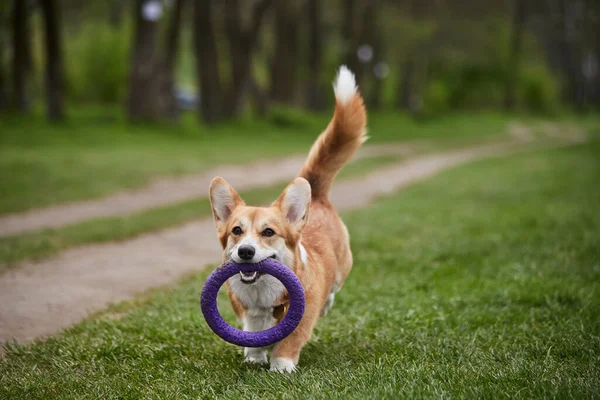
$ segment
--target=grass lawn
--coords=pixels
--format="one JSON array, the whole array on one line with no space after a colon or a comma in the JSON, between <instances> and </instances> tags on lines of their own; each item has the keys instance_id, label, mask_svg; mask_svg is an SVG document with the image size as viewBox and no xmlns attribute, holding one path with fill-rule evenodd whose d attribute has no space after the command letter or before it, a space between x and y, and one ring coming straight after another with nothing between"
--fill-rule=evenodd
<instances>
[{"instance_id":1,"label":"grass lawn","mask_svg":"<svg viewBox=\"0 0 600 400\"><path fill-rule=\"evenodd\" d=\"M330 314L320 322L313 338L302 352L299 371L291 377L267 373L264 368L242 364L241 350L214 337L202 319L197 298L207 272L192 276L177 286L151 292L135 305L122 304L43 343L30 346L10 346L0 365L0 398L20 399L87 398L391 398L440 397L497 398L568 397L587 398L600 396L600 185L600 141L591 144L479 162L454 169L391 197L383 198L365 210L344 214L353 239L355 267ZM231 321L233 315L222 296L223 311Z\"/></svg>"},{"instance_id":2,"label":"grass lawn","mask_svg":"<svg viewBox=\"0 0 600 400\"><path fill-rule=\"evenodd\" d=\"M42 231L0 238L0 272L16 263L25 259L35 260L51 256L65 249L86 244L128 239L141 234L176 226L203 217L209 217L211 213L210 200L206 197L166 206L155 208L121 217L110 217L91 220L66 226L62 228L41 230ZM339 179L355 177L391 163L399 162L401 158L397 156L381 156L383 157L364 158L349 164L339 175ZM240 193L246 202L253 205L266 204L275 200L289 182L281 182L269 187L249 190Z\"/></svg>"},{"instance_id":3,"label":"grass lawn","mask_svg":"<svg viewBox=\"0 0 600 400\"><path fill-rule=\"evenodd\" d=\"M202 171L220 164L244 163L261 158L287 155L306 152L320 131L327 125L330 114L312 115L290 110L274 110L270 119L261 121L248 118L238 122L226 123L210 128L200 126L193 114L186 114L179 123L170 125L131 125L126 123L117 111L106 108L74 107L66 123L50 125L42 114L25 117L9 116L0 118L0 215L70 201L102 196L124 189L144 186L152 177L176 175ZM424 139L454 141L479 139L504 132L508 118L499 114L459 115L428 121L419 121L393 113L372 115L370 126L372 142Z\"/></svg>"}]
</instances>

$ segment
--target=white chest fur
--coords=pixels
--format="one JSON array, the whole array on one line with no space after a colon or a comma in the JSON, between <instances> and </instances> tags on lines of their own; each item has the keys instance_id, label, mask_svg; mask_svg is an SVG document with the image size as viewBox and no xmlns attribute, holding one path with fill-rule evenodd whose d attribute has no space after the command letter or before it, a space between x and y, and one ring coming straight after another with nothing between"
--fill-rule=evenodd
<instances>
[{"instance_id":1,"label":"white chest fur","mask_svg":"<svg viewBox=\"0 0 600 400\"><path fill-rule=\"evenodd\" d=\"M269 275L263 275L253 284L248 284L242 283L240 278L237 274L228 280L233 294L249 309L259 309L270 308L276 305L275 303L278 298L280 298L285 289L282 283L275 278Z\"/></svg>"}]
</instances>

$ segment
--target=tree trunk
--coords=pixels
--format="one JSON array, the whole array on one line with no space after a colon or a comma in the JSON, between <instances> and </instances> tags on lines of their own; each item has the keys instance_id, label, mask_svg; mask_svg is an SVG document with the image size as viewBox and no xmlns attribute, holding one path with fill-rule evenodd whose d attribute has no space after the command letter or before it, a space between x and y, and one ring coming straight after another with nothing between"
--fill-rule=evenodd
<instances>
[{"instance_id":1,"label":"tree trunk","mask_svg":"<svg viewBox=\"0 0 600 400\"><path fill-rule=\"evenodd\" d=\"M272 0L261 0L255 4L251 13L249 28L243 30L239 0L225 0L225 17L226 33L228 38L231 64L231 83L229 93L224 109L224 115L231 117L239 116L243 108L243 99L251 79L252 56L264 15L272 2Z\"/></svg>"},{"instance_id":2,"label":"tree trunk","mask_svg":"<svg viewBox=\"0 0 600 400\"><path fill-rule=\"evenodd\" d=\"M377 62L383 62L384 58L383 53L383 43L381 39L379 12L380 0L368 0L364 12L361 14L364 16L363 27L361 34L362 42L370 45L373 49L373 62L367 64L362 66L363 71L368 70L369 67L374 68ZM372 71L365 76L369 77L372 84L368 87L369 92L365 94L368 106L373 109L378 108L380 104L381 91L382 87L381 81ZM363 90L368 89L364 85L364 75L361 78L363 86Z\"/></svg>"},{"instance_id":3,"label":"tree trunk","mask_svg":"<svg viewBox=\"0 0 600 400\"><path fill-rule=\"evenodd\" d=\"M0 113L7 108L7 92L6 94L7 86L7 78L6 74L4 61L6 49L4 34L0 33Z\"/></svg>"},{"instance_id":4,"label":"tree trunk","mask_svg":"<svg viewBox=\"0 0 600 400\"><path fill-rule=\"evenodd\" d=\"M249 93L252 99L252 102L258 115L262 117L267 117L269 112L270 104L270 100L269 96L267 92L261 89L258 83L255 78L251 74L249 85Z\"/></svg>"},{"instance_id":5,"label":"tree trunk","mask_svg":"<svg viewBox=\"0 0 600 400\"><path fill-rule=\"evenodd\" d=\"M218 64L218 56L214 31L212 21L212 0L195 0L194 5L194 39L197 73L200 89L200 95L199 112L201 117L204 122L210 124L215 122L221 117L222 97L221 83Z\"/></svg>"},{"instance_id":6,"label":"tree trunk","mask_svg":"<svg viewBox=\"0 0 600 400\"><path fill-rule=\"evenodd\" d=\"M397 104L400 109L411 113L415 112L416 80L416 64L413 58L412 54L408 54L401 67L401 77L398 88Z\"/></svg>"},{"instance_id":7,"label":"tree trunk","mask_svg":"<svg viewBox=\"0 0 600 400\"><path fill-rule=\"evenodd\" d=\"M174 7L167 31L165 54L163 62L164 64L162 72L164 75L162 93L161 95L165 104L165 113L172 119L177 117L178 113L178 108L177 101L175 97L175 68L177 57L181 27L181 23L184 0L175 0Z\"/></svg>"},{"instance_id":8,"label":"tree trunk","mask_svg":"<svg viewBox=\"0 0 600 400\"><path fill-rule=\"evenodd\" d=\"M298 61L298 20L297 9L295 2L281 1L275 2L275 53L271 65L271 98L277 102L290 105L294 103L296 83L296 73Z\"/></svg>"},{"instance_id":9,"label":"tree trunk","mask_svg":"<svg viewBox=\"0 0 600 400\"><path fill-rule=\"evenodd\" d=\"M50 120L59 120L63 118L63 64L61 34L61 26L59 5L56 0L41 0L41 6L44 18L45 43L46 53L46 89L48 116Z\"/></svg>"},{"instance_id":10,"label":"tree trunk","mask_svg":"<svg viewBox=\"0 0 600 400\"><path fill-rule=\"evenodd\" d=\"M585 90L581 68L581 55L576 36L577 24L577 19L575 14L576 8L579 4L578 0L559 0L559 7L562 17L560 46L561 45L561 56L567 82L567 100L573 104L579 110L583 109L585 101Z\"/></svg>"},{"instance_id":11,"label":"tree trunk","mask_svg":"<svg viewBox=\"0 0 600 400\"><path fill-rule=\"evenodd\" d=\"M315 111L324 109L323 92L320 82L320 74L323 55L323 46L324 40L321 19L321 6L319 0L308 0L309 47L308 56L309 71L308 80L308 108Z\"/></svg>"},{"instance_id":12,"label":"tree trunk","mask_svg":"<svg viewBox=\"0 0 600 400\"><path fill-rule=\"evenodd\" d=\"M22 111L27 111L28 107L26 81L28 70L28 49L29 41L27 38L28 34L27 21L28 21L27 2L22 0L14 0L12 19L12 46L13 50L12 67L12 107L17 110Z\"/></svg>"},{"instance_id":13,"label":"tree trunk","mask_svg":"<svg viewBox=\"0 0 600 400\"><path fill-rule=\"evenodd\" d=\"M600 111L600 74L597 69L596 74L593 80L591 90L592 88L591 100L593 105ZM600 61L600 39L596 39L596 44L593 55L598 64ZM595 38L600 38L600 27L596 26L597 33Z\"/></svg>"},{"instance_id":14,"label":"tree trunk","mask_svg":"<svg viewBox=\"0 0 600 400\"><path fill-rule=\"evenodd\" d=\"M510 52L508 63L504 101L504 106L506 110L513 110L516 105L516 89L518 84L521 60L522 45L523 39L524 27L526 16L526 0L514 0L513 20L511 37Z\"/></svg>"},{"instance_id":15,"label":"tree trunk","mask_svg":"<svg viewBox=\"0 0 600 400\"><path fill-rule=\"evenodd\" d=\"M358 71L359 64L356 54L357 46L356 39L355 18L356 0L343 0L343 12L342 39L344 43L344 50L343 63L355 73Z\"/></svg>"},{"instance_id":16,"label":"tree trunk","mask_svg":"<svg viewBox=\"0 0 600 400\"><path fill-rule=\"evenodd\" d=\"M245 91L249 76L250 50L250 38L244 34L242 27L241 12L238 0L225 0L225 17L226 33L228 38L229 50L229 56L231 64L231 75L230 86L223 112L228 117L232 117L237 115L241 112L242 104L242 97Z\"/></svg>"},{"instance_id":17,"label":"tree trunk","mask_svg":"<svg viewBox=\"0 0 600 400\"><path fill-rule=\"evenodd\" d=\"M4 111L8 106L8 78L6 68L5 61L10 39L8 29L4 29L0 28L0 112ZM8 3L5 5L0 7L0 23L4 23L8 27L10 22L9 9Z\"/></svg>"},{"instance_id":18,"label":"tree trunk","mask_svg":"<svg viewBox=\"0 0 600 400\"><path fill-rule=\"evenodd\" d=\"M158 21L143 17L143 9L145 0L135 0L134 5L134 41L132 51L132 56L130 78L130 90L128 102L128 114L130 119L134 120L141 119L156 120L159 116L157 112L155 102L159 84L156 79L159 67L156 53L158 30Z\"/></svg>"},{"instance_id":19,"label":"tree trunk","mask_svg":"<svg viewBox=\"0 0 600 400\"><path fill-rule=\"evenodd\" d=\"M108 18L110 26L114 28L118 28L121 26L123 18L123 12L128 2L127 0L111 0L109 7L109 13Z\"/></svg>"}]
</instances>

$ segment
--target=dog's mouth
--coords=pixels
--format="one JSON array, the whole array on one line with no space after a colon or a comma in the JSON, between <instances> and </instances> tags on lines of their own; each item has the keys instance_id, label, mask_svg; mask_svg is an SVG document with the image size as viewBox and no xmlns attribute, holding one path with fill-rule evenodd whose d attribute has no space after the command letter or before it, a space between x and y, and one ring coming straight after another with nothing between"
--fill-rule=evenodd
<instances>
[{"instance_id":1,"label":"dog's mouth","mask_svg":"<svg viewBox=\"0 0 600 400\"><path fill-rule=\"evenodd\" d=\"M255 271L245 272L241 271L239 272L242 283L247 284L252 284L256 282L263 274L262 272ZM268 258L276 259L276 255L273 255Z\"/></svg>"},{"instance_id":2,"label":"dog's mouth","mask_svg":"<svg viewBox=\"0 0 600 400\"><path fill-rule=\"evenodd\" d=\"M247 284L252 284L256 282L260 277L262 273L257 271L247 272L243 272L241 271L239 272L242 283Z\"/></svg>"}]
</instances>

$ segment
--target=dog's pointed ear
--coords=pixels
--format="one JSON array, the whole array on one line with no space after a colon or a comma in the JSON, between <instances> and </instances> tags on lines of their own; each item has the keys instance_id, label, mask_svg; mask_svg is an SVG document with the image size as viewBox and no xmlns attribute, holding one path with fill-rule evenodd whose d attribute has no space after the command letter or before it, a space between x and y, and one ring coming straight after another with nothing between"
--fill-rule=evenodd
<instances>
[{"instance_id":1,"label":"dog's pointed ear","mask_svg":"<svg viewBox=\"0 0 600 400\"><path fill-rule=\"evenodd\" d=\"M296 230L301 231L308 220L311 198L311 189L310 185L306 179L299 177L290 183L279 197L273 204L273 206L279 208L290 224L295 227Z\"/></svg>"},{"instance_id":2,"label":"dog's pointed ear","mask_svg":"<svg viewBox=\"0 0 600 400\"><path fill-rule=\"evenodd\" d=\"M224 226L236 207L246 205L238 194L223 178L217 177L211 183L209 191L210 198L214 219L218 229L222 228Z\"/></svg>"}]
</instances>

